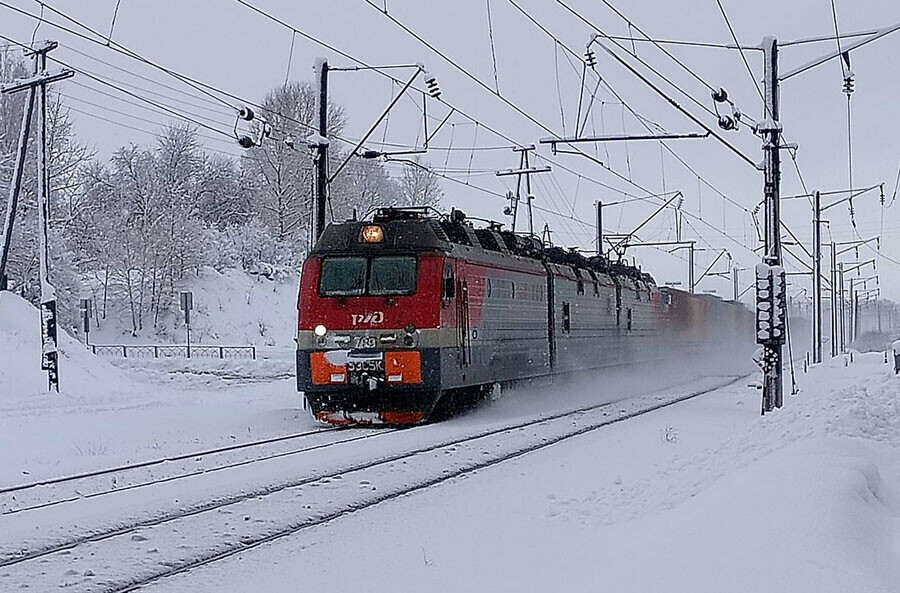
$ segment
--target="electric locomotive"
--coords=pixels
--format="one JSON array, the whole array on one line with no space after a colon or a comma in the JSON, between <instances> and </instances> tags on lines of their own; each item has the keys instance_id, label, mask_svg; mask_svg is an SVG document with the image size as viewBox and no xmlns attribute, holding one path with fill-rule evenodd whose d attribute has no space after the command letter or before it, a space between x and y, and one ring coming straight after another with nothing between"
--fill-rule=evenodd
<instances>
[{"instance_id":1,"label":"electric locomotive","mask_svg":"<svg viewBox=\"0 0 900 593\"><path fill-rule=\"evenodd\" d=\"M657 286L651 277L634 267L545 245L535 237L505 231L495 224L476 229L459 210L444 216L425 208L382 208L369 219L327 225L303 266L298 300L297 383L317 419L334 424L366 423L413 424L425 421L442 398L482 395L504 386L585 370L657 359L676 343L680 351L710 347L727 317L745 325L749 315L742 306Z\"/></svg>"}]
</instances>

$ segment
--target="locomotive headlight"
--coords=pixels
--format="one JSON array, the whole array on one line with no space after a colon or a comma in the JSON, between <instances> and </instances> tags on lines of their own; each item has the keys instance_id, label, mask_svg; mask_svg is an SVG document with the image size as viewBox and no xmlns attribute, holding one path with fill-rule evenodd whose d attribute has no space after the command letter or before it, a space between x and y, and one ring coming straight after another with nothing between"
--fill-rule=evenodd
<instances>
[{"instance_id":1,"label":"locomotive headlight","mask_svg":"<svg viewBox=\"0 0 900 593\"><path fill-rule=\"evenodd\" d=\"M361 228L358 241L366 243L382 243L384 240L384 235L383 228L379 225L366 225Z\"/></svg>"},{"instance_id":2,"label":"locomotive headlight","mask_svg":"<svg viewBox=\"0 0 900 593\"><path fill-rule=\"evenodd\" d=\"M314 332L316 336L323 337L327 333L327 329L324 325L320 324L314 328Z\"/></svg>"}]
</instances>

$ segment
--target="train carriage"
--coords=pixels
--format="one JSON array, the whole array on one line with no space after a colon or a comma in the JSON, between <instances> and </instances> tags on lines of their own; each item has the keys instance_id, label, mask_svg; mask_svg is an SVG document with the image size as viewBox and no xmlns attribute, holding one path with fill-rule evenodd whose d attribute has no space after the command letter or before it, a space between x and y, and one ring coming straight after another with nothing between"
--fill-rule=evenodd
<instances>
[{"instance_id":1,"label":"train carriage","mask_svg":"<svg viewBox=\"0 0 900 593\"><path fill-rule=\"evenodd\" d=\"M304 264L298 300L297 383L318 419L335 424L356 423L414 424L426 420L442 398L479 395L505 385L659 357L663 344L686 339L701 341L705 301L673 289L658 290L650 277L634 268L543 245L535 238L500 230L496 225L475 229L458 210L440 217L423 208L389 209L377 210L371 220L329 224Z\"/></svg>"}]
</instances>

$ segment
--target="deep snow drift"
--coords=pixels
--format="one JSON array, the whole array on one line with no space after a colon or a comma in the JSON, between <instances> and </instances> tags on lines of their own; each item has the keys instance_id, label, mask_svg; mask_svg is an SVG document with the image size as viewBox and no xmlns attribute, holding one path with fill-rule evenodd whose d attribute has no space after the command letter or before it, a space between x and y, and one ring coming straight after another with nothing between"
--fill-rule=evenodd
<instances>
[{"instance_id":1,"label":"deep snow drift","mask_svg":"<svg viewBox=\"0 0 900 593\"><path fill-rule=\"evenodd\" d=\"M8 292L0 292L0 482L5 484L190 451L297 431L314 424L303 409L290 374L283 378L285 361L239 361L197 360L188 365L184 359L145 362L140 368L132 368L127 361L108 361L92 354L64 331L59 332L61 393L48 393L46 374L40 370L40 328L38 311L31 304ZM262 382L248 380L257 376Z\"/></svg>"}]
</instances>

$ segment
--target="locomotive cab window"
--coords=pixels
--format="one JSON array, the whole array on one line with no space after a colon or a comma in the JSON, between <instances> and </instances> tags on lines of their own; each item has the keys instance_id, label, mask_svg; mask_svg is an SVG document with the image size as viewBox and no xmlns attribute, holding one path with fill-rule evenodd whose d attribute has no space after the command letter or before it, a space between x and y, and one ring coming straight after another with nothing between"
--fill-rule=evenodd
<instances>
[{"instance_id":1,"label":"locomotive cab window","mask_svg":"<svg viewBox=\"0 0 900 593\"><path fill-rule=\"evenodd\" d=\"M405 295L414 294L416 287L416 257L404 256L382 256L372 258L370 266L368 288L371 295Z\"/></svg>"},{"instance_id":2,"label":"locomotive cab window","mask_svg":"<svg viewBox=\"0 0 900 593\"><path fill-rule=\"evenodd\" d=\"M328 257L323 260L320 283L320 293L325 296L355 296L364 294L366 285L367 259L363 257Z\"/></svg>"},{"instance_id":3,"label":"locomotive cab window","mask_svg":"<svg viewBox=\"0 0 900 593\"><path fill-rule=\"evenodd\" d=\"M319 289L320 294L324 296L357 296L368 295L377 296L410 295L416 291L416 258L411 256L377 256L372 258L349 256L347 257L326 257L323 261Z\"/></svg>"}]
</instances>

